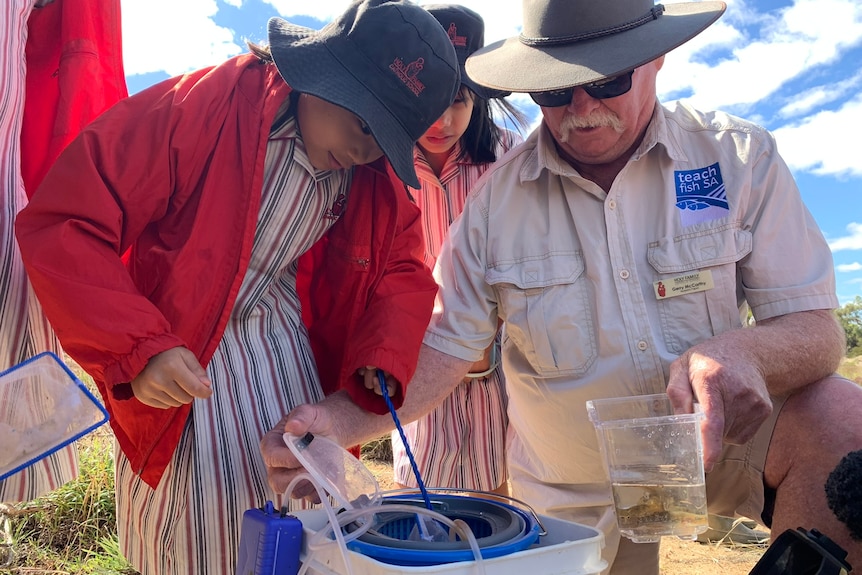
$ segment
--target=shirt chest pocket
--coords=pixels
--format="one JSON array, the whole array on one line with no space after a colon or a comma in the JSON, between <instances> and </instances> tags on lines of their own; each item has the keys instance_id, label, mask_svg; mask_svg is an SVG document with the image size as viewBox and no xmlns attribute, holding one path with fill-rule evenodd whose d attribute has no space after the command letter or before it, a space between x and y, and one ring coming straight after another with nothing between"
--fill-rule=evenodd
<instances>
[{"instance_id":1,"label":"shirt chest pocket","mask_svg":"<svg viewBox=\"0 0 862 575\"><path fill-rule=\"evenodd\" d=\"M701 281L711 280L713 287L700 292L688 293L659 299L657 303L663 336L669 352L682 353L692 346L707 338L741 326L740 306L743 296L737 277L737 263L752 251L752 233L733 226L729 226L695 235L660 240L649 245L648 260L654 272L653 284L660 281L667 285L672 284L674 278L696 274Z\"/></svg>"},{"instance_id":2,"label":"shirt chest pocket","mask_svg":"<svg viewBox=\"0 0 862 575\"><path fill-rule=\"evenodd\" d=\"M494 289L497 295L499 316L505 321L503 348L513 362L526 370L528 364L537 375L545 377L568 376L580 376L587 372L596 357L595 326L590 299L590 290L586 280L583 256L579 251L520 259L516 262L498 264L486 272L486 280Z\"/></svg>"}]
</instances>

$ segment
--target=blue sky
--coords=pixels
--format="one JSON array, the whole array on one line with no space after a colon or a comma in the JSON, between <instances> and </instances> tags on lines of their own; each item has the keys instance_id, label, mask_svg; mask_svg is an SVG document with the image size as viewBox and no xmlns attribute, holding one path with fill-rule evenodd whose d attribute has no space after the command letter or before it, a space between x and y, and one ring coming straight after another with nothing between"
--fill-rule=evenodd
<instances>
[{"instance_id":1,"label":"blue sky","mask_svg":"<svg viewBox=\"0 0 862 575\"><path fill-rule=\"evenodd\" d=\"M719 21L699 36L669 54L658 81L661 100L685 99L700 109L720 109L754 121L773 131L782 155L793 171L804 199L830 244L836 266L837 292L842 305L862 293L862 145L858 140L862 122L862 0L729 0L727 11ZM296 24L318 28L345 9L346 0L122 0L124 59L129 90L134 93L164 78L220 62L245 50L244 40L265 41L266 19L278 15ZM486 43L519 33L521 0L459 0L483 15L486 22ZM538 112L527 97L515 95L511 99L534 119Z\"/></svg>"}]
</instances>

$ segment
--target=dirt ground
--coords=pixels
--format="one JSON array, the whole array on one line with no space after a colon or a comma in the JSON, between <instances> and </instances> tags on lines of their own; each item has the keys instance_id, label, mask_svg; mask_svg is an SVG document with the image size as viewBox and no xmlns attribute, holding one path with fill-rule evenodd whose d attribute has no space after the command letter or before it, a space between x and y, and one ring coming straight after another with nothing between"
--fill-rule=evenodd
<instances>
[{"instance_id":1,"label":"dirt ground","mask_svg":"<svg viewBox=\"0 0 862 575\"><path fill-rule=\"evenodd\" d=\"M664 538L661 545L661 575L747 575L751 570L764 552L765 547L759 546L741 546L733 547L712 544L707 545L696 542L685 541L669 538Z\"/></svg>"},{"instance_id":2,"label":"dirt ground","mask_svg":"<svg viewBox=\"0 0 862 575\"><path fill-rule=\"evenodd\" d=\"M660 563L661 575L748 575L765 550L765 546L745 546L709 545L672 538L664 538L661 545L661 556ZM375 474L382 490L393 489L391 466L374 460L364 459L366 466ZM760 526L759 530L767 530Z\"/></svg>"}]
</instances>

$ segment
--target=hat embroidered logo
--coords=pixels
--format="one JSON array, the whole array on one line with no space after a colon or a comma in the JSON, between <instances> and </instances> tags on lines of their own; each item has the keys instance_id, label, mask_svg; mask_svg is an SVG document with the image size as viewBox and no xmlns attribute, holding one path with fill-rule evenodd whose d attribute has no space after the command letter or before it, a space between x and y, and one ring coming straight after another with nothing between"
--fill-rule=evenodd
<instances>
[{"instance_id":1,"label":"hat embroidered logo","mask_svg":"<svg viewBox=\"0 0 862 575\"><path fill-rule=\"evenodd\" d=\"M425 88L424 84L418 79L418 73L424 68L424 58L421 57L405 66L403 62L400 58L396 58L389 67L410 90L418 97Z\"/></svg>"},{"instance_id":2,"label":"hat embroidered logo","mask_svg":"<svg viewBox=\"0 0 862 575\"><path fill-rule=\"evenodd\" d=\"M451 22L447 30L447 33L454 47L467 47L467 36L458 36L456 24L453 22Z\"/></svg>"}]
</instances>

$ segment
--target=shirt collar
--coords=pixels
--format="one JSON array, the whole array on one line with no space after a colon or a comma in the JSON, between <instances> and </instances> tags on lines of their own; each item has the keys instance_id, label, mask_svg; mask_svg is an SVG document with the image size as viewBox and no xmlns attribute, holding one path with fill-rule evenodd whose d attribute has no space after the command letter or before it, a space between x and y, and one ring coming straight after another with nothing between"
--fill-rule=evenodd
<instances>
[{"instance_id":1,"label":"shirt collar","mask_svg":"<svg viewBox=\"0 0 862 575\"><path fill-rule=\"evenodd\" d=\"M538 179L543 171L547 170L554 174L566 177L578 176L577 171L560 157L555 146L555 141L544 121L528 136L527 143L532 145L532 151L526 159L521 169L520 176L522 181L530 181Z\"/></svg>"},{"instance_id":2,"label":"shirt collar","mask_svg":"<svg viewBox=\"0 0 862 575\"><path fill-rule=\"evenodd\" d=\"M269 140L282 139L300 139L297 121L295 115L291 114L276 130L269 135Z\"/></svg>"},{"instance_id":3,"label":"shirt collar","mask_svg":"<svg viewBox=\"0 0 862 575\"><path fill-rule=\"evenodd\" d=\"M417 173L417 177L421 180L426 180L433 183L444 181L453 170L457 174L457 166L472 163L467 155L461 157L461 144L459 140L451 150L444 165L439 179L434 173L424 154L418 144L414 146L413 152L414 164Z\"/></svg>"},{"instance_id":4,"label":"shirt collar","mask_svg":"<svg viewBox=\"0 0 862 575\"><path fill-rule=\"evenodd\" d=\"M677 140L675 136L669 129L665 113L665 109L657 99L654 109L652 117L646 131L643 139L640 145L632 156L632 160L636 160L646 155L655 147L659 144L661 144L670 158L675 161L686 161L687 159L684 149Z\"/></svg>"},{"instance_id":5,"label":"shirt collar","mask_svg":"<svg viewBox=\"0 0 862 575\"><path fill-rule=\"evenodd\" d=\"M308 157L304 142L300 133L298 124L295 116L292 115L273 132L269 136L269 142L280 140L295 140L293 152L293 160L303 167L308 173L312 177L317 181L323 181L336 173L332 170L316 170Z\"/></svg>"}]
</instances>

